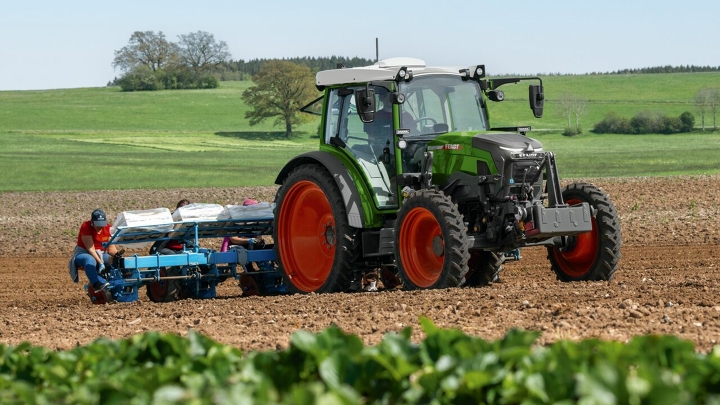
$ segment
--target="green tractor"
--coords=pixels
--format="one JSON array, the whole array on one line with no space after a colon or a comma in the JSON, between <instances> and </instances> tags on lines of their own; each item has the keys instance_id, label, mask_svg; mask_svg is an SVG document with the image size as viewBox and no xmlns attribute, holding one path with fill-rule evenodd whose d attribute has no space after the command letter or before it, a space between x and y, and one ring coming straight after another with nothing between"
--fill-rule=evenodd
<instances>
[{"instance_id":1,"label":"green tractor","mask_svg":"<svg viewBox=\"0 0 720 405\"><path fill-rule=\"evenodd\" d=\"M393 277L407 290L486 285L496 280L505 260L519 257L519 248L546 245L551 268L561 281L610 280L618 267L621 242L618 215L608 196L593 184L575 183L561 188L554 153L543 150L542 143L525 135L531 127L491 127L487 104L504 100L500 86L529 79L540 83L529 85L529 105L536 119L542 116L544 101L543 83L539 77L487 79L483 65L461 68L426 67L424 61L411 58L391 58L367 67L333 69L317 73L316 86L324 94L302 110L322 116L319 150L297 156L279 172L273 233L276 260L291 292L322 293L356 290L363 273L380 270L384 281Z\"/></svg>"}]
</instances>

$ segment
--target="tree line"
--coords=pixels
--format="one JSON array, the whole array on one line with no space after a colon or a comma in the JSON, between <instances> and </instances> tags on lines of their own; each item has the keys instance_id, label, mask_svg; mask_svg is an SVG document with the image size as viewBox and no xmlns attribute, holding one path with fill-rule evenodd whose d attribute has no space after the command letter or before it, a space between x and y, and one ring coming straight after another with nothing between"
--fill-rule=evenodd
<instances>
[{"instance_id":1,"label":"tree line","mask_svg":"<svg viewBox=\"0 0 720 405\"><path fill-rule=\"evenodd\" d=\"M667 65L663 66L650 67L631 69L623 69L611 72L608 74L646 74L669 73L687 73L710 72L716 72L720 71L720 66L707 66L685 65L676 66Z\"/></svg>"},{"instance_id":2,"label":"tree line","mask_svg":"<svg viewBox=\"0 0 720 405\"><path fill-rule=\"evenodd\" d=\"M131 36L127 45L116 51L112 66L122 72L121 77L115 79L108 84L120 86L124 91L178 89L216 88L219 80L249 80L260 72L267 63L278 59L233 60L226 42L217 39L209 32L199 31L178 36L178 41L174 42L167 39L162 31L136 31ZM373 60L356 57L351 58L333 55L329 57L306 57L284 58L280 60L306 66L313 72L335 68L339 64L349 67L373 65Z\"/></svg>"},{"instance_id":3,"label":"tree line","mask_svg":"<svg viewBox=\"0 0 720 405\"><path fill-rule=\"evenodd\" d=\"M113 68L121 70L123 74L120 78L116 78L111 84L118 85L125 91L175 89L214 88L218 86L218 80L214 75L216 68L231 56L225 41L217 41L212 34L201 31L178 36L178 43L167 40L163 32L145 31L136 31L131 36L127 45L116 51L112 64Z\"/></svg>"},{"instance_id":4,"label":"tree line","mask_svg":"<svg viewBox=\"0 0 720 405\"><path fill-rule=\"evenodd\" d=\"M125 91L175 89L216 88L221 80L252 80L255 85L244 92L241 96L252 109L244 114L253 126L269 118L274 118L276 126L284 124L287 138L292 135L292 126L304 121L306 116L297 114L299 109L317 95L314 85L314 76L318 71L333 69L339 65L353 67L373 65L374 60L356 57L351 58L333 55L329 57L303 57L272 59L233 60L225 41L216 40L212 34L201 31L178 36L178 42L168 41L162 31L136 31L131 36L127 45L116 51L112 66L122 71L123 75L108 84L118 85ZM689 111L678 117L670 117L660 114L643 111L632 118L624 118L612 113L594 126L593 133L675 133L692 131L695 120ZM580 119L588 110L588 101L566 93L558 101L561 116L566 119L567 127L562 134L570 136L581 134ZM696 95L694 104L701 117L704 132L706 116L712 115L713 130L717 129L716 118L720 102L720 88L703 88ZM720 67L687 65L675 67L669 66L618 70L612 74L647 73L701 72L720 71Z\"/></svg>"},{"instance_id":5,"label":"tree line","mask_svg":"<svg viewBox=\"0 0 720 405\"><path fill-rule=\"evenodd\" d=\"M295 64L307 66L313 72L334 69L340 64L346 67L356 67L373 65L375 60L357 57L346 57L333 55L329 57L299 57L275 59L252 59L247 61L240 59L235 61L230 60L221 64L221 69L219 73L221 80L251 80L252 77L260 72L265 64L269 62L278 60L290 62Z\"/></svg>"}]
</instances>

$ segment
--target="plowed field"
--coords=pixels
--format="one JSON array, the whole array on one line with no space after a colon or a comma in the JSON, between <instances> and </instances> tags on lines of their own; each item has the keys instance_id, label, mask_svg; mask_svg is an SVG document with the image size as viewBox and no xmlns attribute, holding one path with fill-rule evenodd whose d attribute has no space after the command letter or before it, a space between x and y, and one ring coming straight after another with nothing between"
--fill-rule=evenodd
<instances>
[{"instance_id":1,"label":"plowed field","mask_svg":"<svg viewBox=\"0 0 720 405\"><path fill-rule=\"evenodd\" d=\"M24 341L62 350L87 343L99 337L121 338L151 330L183 334L192 328L218 341L248 350L286 348L292 332L299 329L317 331L334 324L361 337L368 344L377 343L385 333L412 326L414 340L422 339L418 318L428 317L441 327L454 328L488 339L501 338L511 327L542 331L540 344L563 339L597 338L624 341L638 334L672 334L694 342L698 350L708 351L720 337L720 254L718 224L720 209L720 176L661 178L584 179L603 188L612 199L621 217L623 245L619 269L611 282L561 283L551 272L544 248L523 249L521 261L506 263L499 282L486 287L410 292L400 290L343 294L243 297L233 279L219 285L217 299L153 303L146 298L142 288L139 302L92 305L79 284L72 284L66 268L79 226L96 206L103 208L111 219L122 211L174 206L178 199L224 204L241 203L246 196L272 202L276 188L260 188L161 190L139 190L45 193L2 193L0 199L0 343L14 345Z\"/></svg>"}]
</instances>

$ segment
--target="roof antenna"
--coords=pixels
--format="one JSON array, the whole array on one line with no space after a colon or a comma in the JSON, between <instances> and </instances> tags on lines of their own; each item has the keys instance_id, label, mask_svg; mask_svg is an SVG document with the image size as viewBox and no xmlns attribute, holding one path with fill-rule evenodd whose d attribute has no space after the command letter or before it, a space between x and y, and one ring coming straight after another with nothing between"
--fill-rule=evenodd
<instances>
[{"instance_id":1,"label":"roof antenna","mask_svg":"<svg viewBox=\"0 0 720 405\"><path fill-rule=\"evenodd\" d=\"M376 58L375 62L377 63L379 60L379 46L378 37L376 37Z\"/></svg>"}]
</instances>

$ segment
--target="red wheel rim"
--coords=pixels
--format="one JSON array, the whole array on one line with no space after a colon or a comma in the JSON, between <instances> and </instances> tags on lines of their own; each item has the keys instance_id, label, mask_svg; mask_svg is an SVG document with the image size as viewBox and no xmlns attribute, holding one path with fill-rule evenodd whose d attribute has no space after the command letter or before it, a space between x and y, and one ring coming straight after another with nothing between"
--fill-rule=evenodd
<instances>
[{"instance_id":1,"label":"red wheel rim","mask_svg":"<svg viewBox=\"0 0 720 405\"><path fill-rule=\"evenodd\" d=\"M440 225L434 215L428 210L424 208L412 208L403 219L399 236L399 247L400 257L405 274L413 284L421 288L427 288L437 282L442 272L445 248Z\"/></svg>"},{"instance_id":2,"label":"red wheel rim","mask_svg":"<svg viewBox=\"0 0 720 405\"><path fill-rule=\"evenodd\" d=\"M161 300L167 296L168 292L169 284L168 280L158 280L147 285L147 287L150 291L151 295L157 300ZM159 269L159 277L166 277L166 272L164 268Z\"/></svg>"},{"instance_id":3,"label":"red wheel rim","mask_svg":"<svg viewBox=\"0 0 720 405\"><path fill-rule=\"evenodd\" d=\"M239 283L242 290L242 296L254 296L259 295L259 287L255 280L250 276L246 274L240 275Z\"/></svg>"},{"instance_id":4,"label":"red wheel rim","mask_svg":"<svg viewBox=\"0 0 720 405\"><path fill-rule=\"evenodd\" d=\"M330 203L322 189L314 183L309 181L301 181L291 186L282 203L278 217L278 246L282 265L292 284L301 291L308 292L317 291L327 280L333 265L336 249L336 238L335 221Z\"/></svg>"},{"instance_id":5,"label":"red wheel rim","mask_svg":"<svg viewBox=\"0 0 720 405\"><path fill-rule=\"evenodd\" d=\"M576 240L574 247L568 251L562 251L559 249L554 249L554 255L558 265L563 272L569 276L574 277L580 277L586 274L592 267L598 255L599 236L596 219L592 217L592 230L575 236ZM578 199L569 199L565 204L572 205L579 204L584 202Z\"/></svg>"},{"instance_id":6,"label":"red wheel rim","mask_svg":"<svg viewBox=\"0 0 720 405\"><path fill-rule=\"evenodd\" d=\"M107 303L107 300L105 295L104 292L96 292L92 284L89 284L87 293L93 304L97 304L99 305Z\"/></svg>"}]
</instances>

